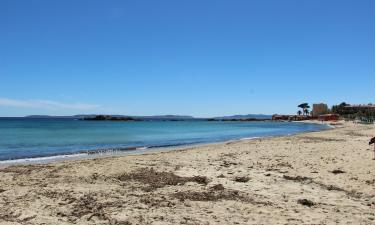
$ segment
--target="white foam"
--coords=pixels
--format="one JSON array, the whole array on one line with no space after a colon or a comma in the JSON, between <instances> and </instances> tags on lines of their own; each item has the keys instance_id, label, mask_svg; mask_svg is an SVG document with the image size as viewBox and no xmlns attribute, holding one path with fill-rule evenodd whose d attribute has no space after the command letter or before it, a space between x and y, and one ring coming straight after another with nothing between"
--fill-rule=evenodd
<instances>
[{"instance_id":1,"label":"white foam","mask_svg":"<svg viewBox=\"0 0 375 225\"><path fill-rule=\"evenodd\" d=\"M16 159L0 161L0 165L9 164L29 163L35 162L52 161L63 159L74 158L87 156L87 154L85 153L81 153L77 154L72 154L62 155L50 156L42 157L28 158Z\"/></svg>"},{"instance_id":2,"label":"white foam","mask_svg":"<svg viewBox=\"0 0 375 225\"><path fill-rule=\"evenodd\" d=\"M260 137L248 137L244 138L239 139L241 140L251 140L259 138Z\"/></svg>"}]
</instances>

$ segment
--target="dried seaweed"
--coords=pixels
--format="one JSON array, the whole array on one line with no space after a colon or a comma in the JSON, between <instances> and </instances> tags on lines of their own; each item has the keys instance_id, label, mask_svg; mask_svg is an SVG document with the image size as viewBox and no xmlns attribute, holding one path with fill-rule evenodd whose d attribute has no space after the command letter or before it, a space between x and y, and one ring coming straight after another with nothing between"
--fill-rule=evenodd
<instances>
[{"instance_id":1,"label":"dried seaweed","mask_svg":"<svg viewBox=\"0 0 375 225\"><path fill-rule=\"evenodd\" d=\"M202 176L184 177L178 176L171 172L161 172L155 171L152 167L151 169L147 168L142 168L130 173L128 173L117 176L117 179L123 182L130 181L135 181L149 185L143 190L150 191L167 186L173 186L180 185L184 184L188 182L194 182L200 184L207 185L209 182L207 177Z\"/></svg>"}]
</instances>

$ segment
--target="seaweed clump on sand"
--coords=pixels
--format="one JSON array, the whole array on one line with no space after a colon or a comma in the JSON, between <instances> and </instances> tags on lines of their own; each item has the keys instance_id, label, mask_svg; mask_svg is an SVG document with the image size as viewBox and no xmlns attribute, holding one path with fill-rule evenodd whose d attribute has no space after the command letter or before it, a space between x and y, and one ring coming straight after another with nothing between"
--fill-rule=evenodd
<instances>
[{"instance_id":1,"label":"seaweed clump on sand","mask_svg":"<svg viewBox=\"0 0 375 225\"><path fill-rule=\"evenodd\" d=\"M223 185L222 184L218 184L213 186L209 189L216 191L221 191L225 189Z\"/></svg>"},{"instance_id":2,"label":"seaweed clump on sand","mask_svg":"<svg viewBox=\"0 0 375 225\"><path fill-rule=\"evenodd\" d=\"M298 176L294 177L293 176L283 175L283 177L284 179L298 182L310 181L311 183L312 179L312 178L302 176Z\"/></svg>"},{"instance_id":3,"label":"seaweed clump on sand","mask_svg":"<svg viewBox=\"0 0 375 225\"><path fill-rule=\"evenodd\" d=\"M309 207L311 207L315 205L315 203L310 200L306 199L300 199L296 201L298 202L296 203Z\"/></svg>"},{"instance_id":4,"label":"seaweed clump on sand","mask_svg":"<svg viewBox=\"0 0 375 225\"><path fill-rule=\"evenodd\" d=\"M246 183L246 182L250 181L250 178L248 177L235 177L234 180L236 182Z\"/></svg>"},{"instance_id":5,"label":"seaweed clump on sand","mask_svg":"<svg viewBox=\"0 0 375 225\"><path fill-rule=\"evenodd\" d=\"M75 218L80 218L84 216L89 215L87 219L88 221L92 219L91 218L95 216L102 220L108 220L108 218L104 211L104 206L102 203L98 202L96 198L91 195L87 194L83 195L83 196L76 200L73 207L72 216Z\"/></svg>"},{"instance_id":6,"label":"seaweed clump on sand","mask_svg":"<svg viewBox=\"0 0 375 225\"><path fill-rule=\"evenodd\" d=\"M224 200L231 201L237 201L249 203L253 204L266 205L272 205L272 203L268 202L257 201L250 197L246 194L235 190L227 190L217 191L212 190L208 191L204 191L202 192L194 191L187 191L177 192L171 196L183 202L187 200L194 201L200 201L207 202L212 201L212 202Z\"/></svg>"},{"instance_id":7,"label":"seaweed clump on sand","mask_svg":"<svg viewBox=\"0 0 375 225\"><path fill-rule=\"evenodd\" d=\"M122 206L124 204L121 202L104 202L100 201L95 197L93 193L89 193L77 198L71 198L72 208L71 212L67 214L59 212L57 216L64 217L68 217L69 222L75 223L77 220L84 219L87 221L92 221L95 216L98 220L105 221L109 222L105 224L118 225L131 225L130 221L119 221L115 218L111 218L109 214L106 211L107 208L113 207L117 208Z\"/></svg>"},{"instance_id":8,"label":"seaweed clump on sand","mask_svg":"<svg viewBox=\"0 0 375 225\"><path fill-rule=\"evenodd\" d=\"M130 173L123 174L118 176L117 179L123 182L128 181L134 181L142 183L148 186L142 189L145 191L150 191L167 186L171 186L182 185L188 182L194 182L200 184L206 185L209 183L208 178L204 176L182 177L175 174L171 172L160 172L156 171L152 168L142 168L137 170Z\"/></svg>"},{"instance_id":9,"label":"seaweed clump on sand","mask_svg":"<svg viewBox=\"0 0 375 225\"><path fill-rule=\"evenodd\" d=\"M51 165L15 165L11 166L1 169L0 172L7 173L12 173L16 175L30 175L31 173L35 173L45 171L43 170L49 169L53 172L55 172L51 170L55 167Z\"/></svg>"},{"instance_id":10,"label":"seaweed clump on sand","mask_svg":"<svg viewBox=\"0 0 375 225\"><path fill-rule=\"evenodd\" d=\"M331 173L336 174L340 174L347 173L345 171L338 169L334 169L336 170L331 171Z\"/></svg>"},{"instance_id":11,"label":"seaweed clump on sand","mask_svg":"<svg viewBox=\"0 0 375 225\"><path fill-rule=\"evenodd\" d=\"M240 191L228 189L225 189L222 184L218 184L213 186L208 190L200 192L198 191L181 191L173 194L172 197L173 197L183 202L187 200L194 201L201 201L205 202L212 201L219 201L223 200L232 201L237 201L249 203L253 204L266 205L272 205L272 203L270 202L258 201L249 196L249 194Z\"/></svg>"}]
</instances>

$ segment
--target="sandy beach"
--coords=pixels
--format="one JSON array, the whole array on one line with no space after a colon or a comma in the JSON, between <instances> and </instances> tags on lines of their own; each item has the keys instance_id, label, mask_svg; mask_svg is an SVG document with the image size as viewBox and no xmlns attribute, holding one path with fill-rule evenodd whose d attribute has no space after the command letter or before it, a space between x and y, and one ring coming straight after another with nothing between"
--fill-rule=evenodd
<instances>
[{"instance_id":1,"label":"sandy beach","mask_svg":"<svg viewBox=\"0 0 375 225\"><path fill-rule=\"evenodd\" d=\"M238 141L192 147L181 150L140 155L102 158L69 161L40 165L11 166L0 170L0 224L191 224L375 224L375 164L372 149L368 144L369 139L375 135L375 126L341 122L335 129L301 134L291 136Z\"/></svg>"}]
</instances>

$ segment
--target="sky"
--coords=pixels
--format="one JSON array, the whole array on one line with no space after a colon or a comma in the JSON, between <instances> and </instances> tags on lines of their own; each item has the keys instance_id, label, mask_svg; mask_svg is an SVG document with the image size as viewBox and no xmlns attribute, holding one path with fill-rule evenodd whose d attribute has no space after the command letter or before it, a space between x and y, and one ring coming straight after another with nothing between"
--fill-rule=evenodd
<instances>
[{"instance_id":1,"label":"sky","mask_svg":"<svg viewBox=\"0 0 375 225\"><path fill-rule=\"evenodd\" d=\"M56 1L46 0L1 0L0 5L0 116L21 116L33 114L66 115L100 113L106 114L147 115L175 114L202 117L255 113L271 114L278 113L294 113L298 110L297 105L303 102L314 103L324 102L331 106L342 102L365 104L375 101L375 1L371 0L203 0L178 1L174 0L139 0L135 1L73 0Z\"/></svg>"}]
</instances>

